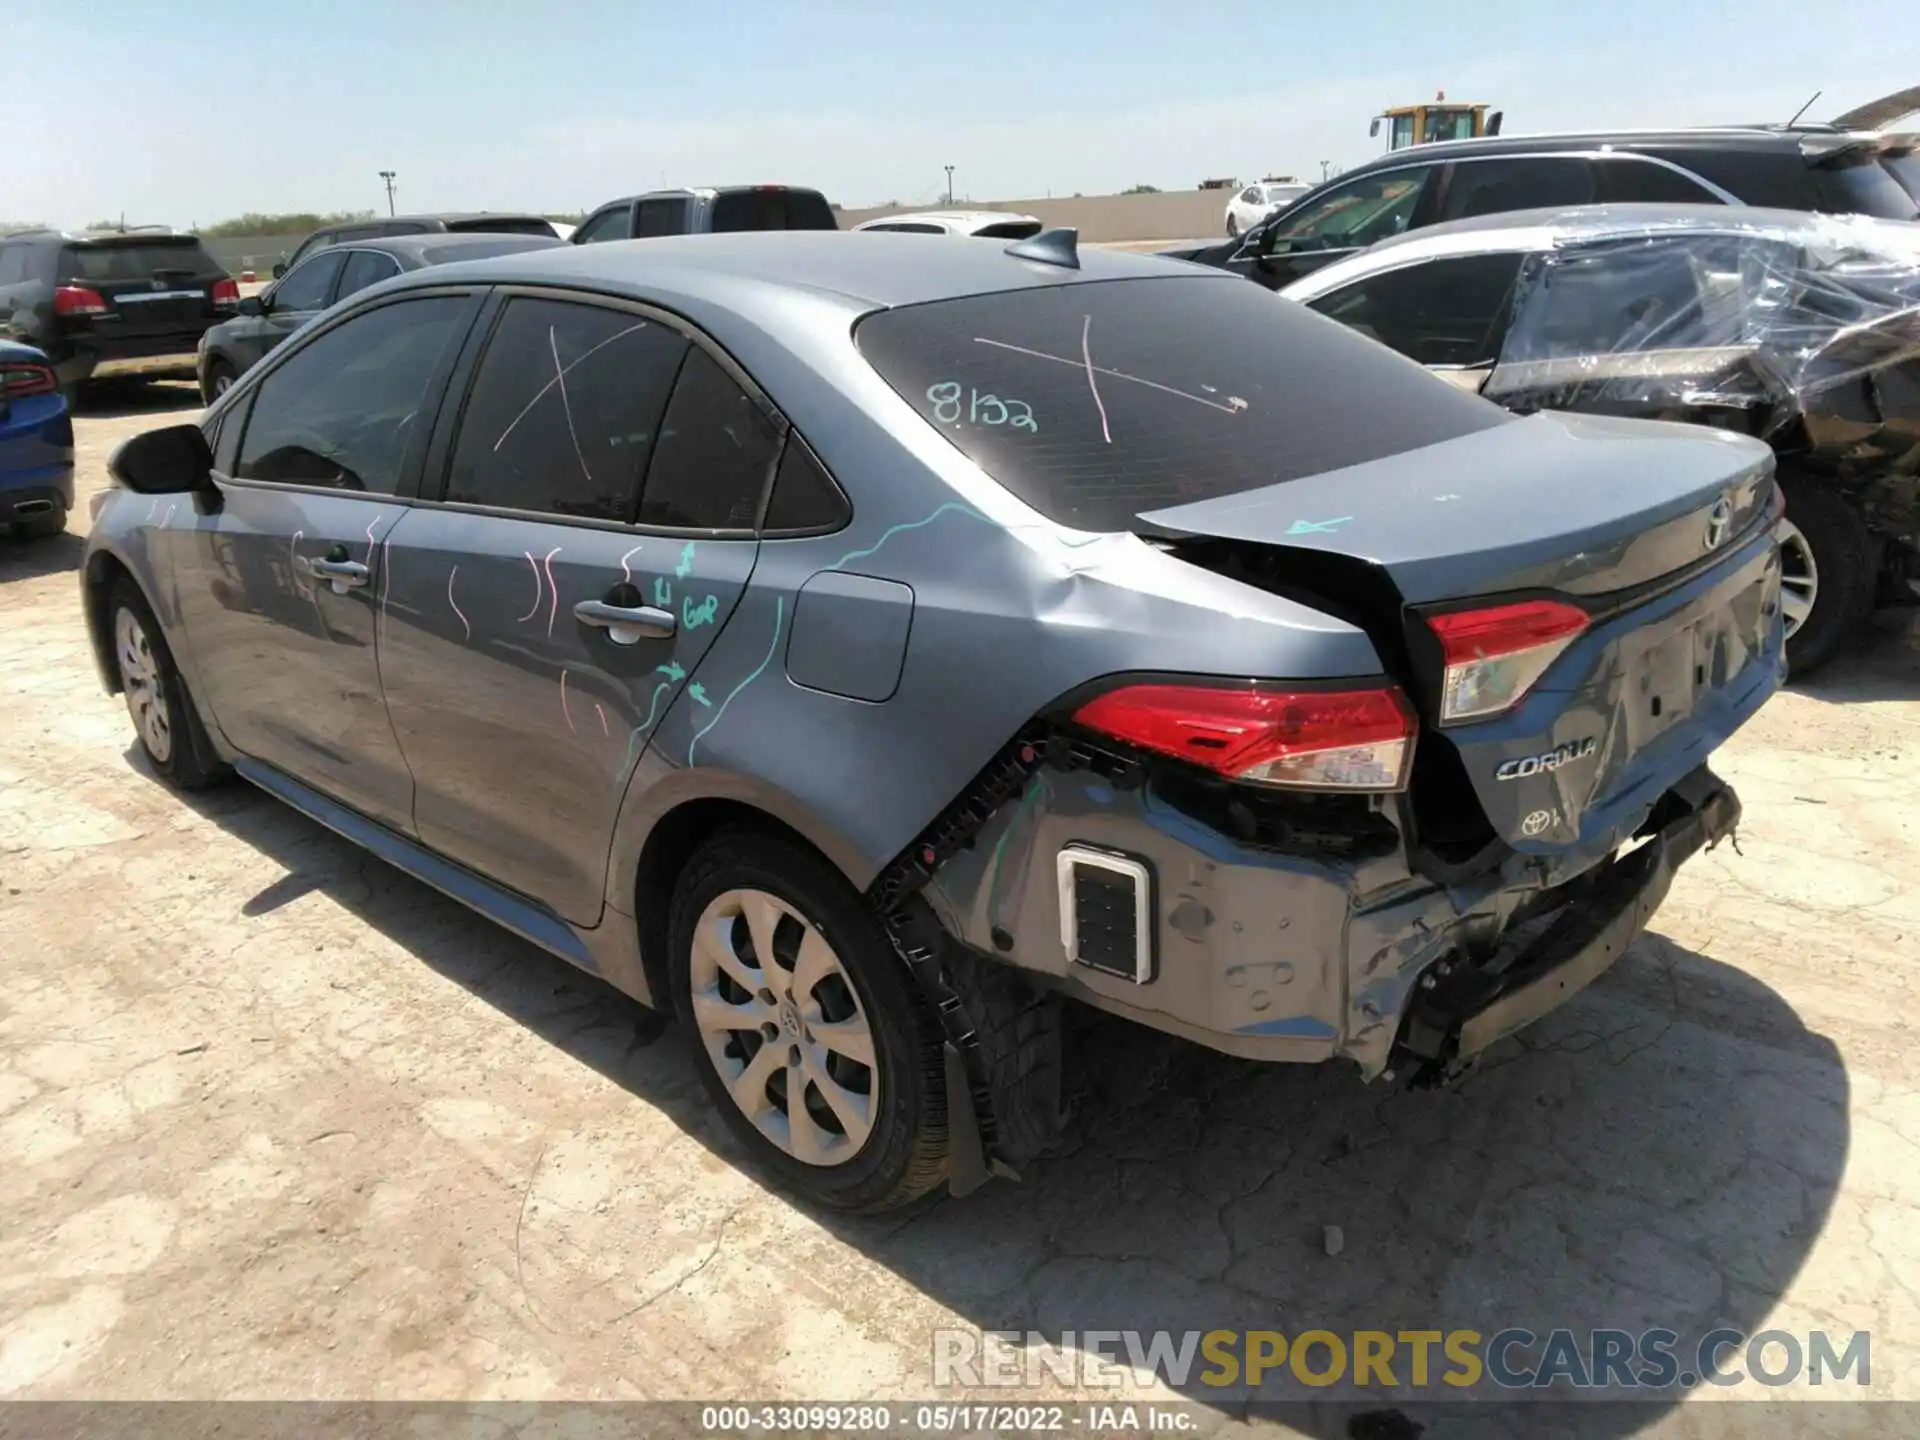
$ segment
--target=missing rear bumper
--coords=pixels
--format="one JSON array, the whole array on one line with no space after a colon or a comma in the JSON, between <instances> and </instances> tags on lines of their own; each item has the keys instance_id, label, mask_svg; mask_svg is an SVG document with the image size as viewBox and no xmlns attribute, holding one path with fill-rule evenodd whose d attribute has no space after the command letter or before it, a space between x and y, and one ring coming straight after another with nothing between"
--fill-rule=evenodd
<instances>
[{"instance_id":1,"label":"missing rear bumper","mask_svg":"<svg viewBox=\"0 0 1920 1440\"><path fill-rule=\"evenodd\" d=\"M1668 893L1674 873L1690 856L1732 834L1742 813L1736 793L1703 765L1674 786L1656 805L1647 842L1583 879L1565 904L1514 936L1481 964L1441 961L1422 981L1408 1010L1395 1051L1393 1069L1418 1084L1442 1084L1459 1078L1486 1049L1561 1005L1611 967L1640 933Z\"/></svg>"}]
</instances>

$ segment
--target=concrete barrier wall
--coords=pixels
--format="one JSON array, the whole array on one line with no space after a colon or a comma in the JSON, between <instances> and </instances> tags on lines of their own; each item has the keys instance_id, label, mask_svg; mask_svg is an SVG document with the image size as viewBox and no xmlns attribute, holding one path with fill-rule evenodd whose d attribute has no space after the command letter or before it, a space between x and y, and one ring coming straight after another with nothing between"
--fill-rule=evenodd
<instances>
[{"instance_id":1,"label":"concrete barrier wall","mask_svg":"<svg viewBox=\"0 0 1920 1440\"><path fill-rule=\"evenodd\" d=\"M974 202L958 207L1009 211L1033 215L1049 226L1072 226L1079 230L1081 239L1089 242L1166 241L1224 236L1224 210L1233 192L1221 190ZM224 268L235 275L250 267L264 280L274 262L294 252L305 234L212 238L204 243ZM909 208L929 209L937 206L845 210L838 215L842 228Z\"/></svg>"},{"instance_id":2,"label":"concrete barrier wall","mask_svg":"<svg viewBox=\"0 0 1920 1440\"><path fill-rule=\"evenodd\" d=\"M1089 242L1179 240L1224 236L1225 209L1233 190L1164 192L1152 194L1093 196L976 202L955 207L1011 211L1033 215L1050 227L1069 226L1077 228L1081 239ZM844 229L909 207L841 211L839 219ZM937 205L910 208L928 209L945 208Z\"/></svg>"},{"instance_id":3,"label":"concrete barrier wall","mask_svg":"<svg viewBox=\"0 0 1920 1440\"><path fill-rule=\"evenodd\" d=\"M267 278L274 262L292 254L304 237L304 233L292 235L235 237L203 240L205 246L228 273L238 276L244 269L253 268L261 279Z\"/></svg>"}]
</instances>

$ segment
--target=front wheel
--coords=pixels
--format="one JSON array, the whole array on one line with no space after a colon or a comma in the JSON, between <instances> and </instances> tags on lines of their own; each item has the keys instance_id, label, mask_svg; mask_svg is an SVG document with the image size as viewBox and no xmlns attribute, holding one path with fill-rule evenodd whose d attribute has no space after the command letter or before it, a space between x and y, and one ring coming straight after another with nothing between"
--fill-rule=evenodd
<instances>
[{"instance_id":1,"label":"front wheel","mask_svg":"<svg viewBox=\"0 0 1920 1440\"><path fill-rule=\"evenodd\" d=\"M794 842L739 830L715 836L692 856L676 888L669 924L675 1007L704 1082L730 1129L785 1185L824 1207L865 1214L897 1209L932 1191L948 1174L948 1140L940 1027L863 898L821 858Z\"/></svg>"},{"instance_id":2,"label":"front wheel","mask_svg":"<svg viewBox=\"0 0 1920 1440\"><path fill-rule=\"evenodd\" d=\"M125 701L141 746L154 770L177 789L203 789L225 777L228 768L219 761L159 627L142 595L125 579L113 587L108 603L114 656Z\"/></svg>"},{"instance_id":3,"label":"front wheel","mask_svg":"<svg viewBox=\"0 0 1920 1440\"><path fill-rule=\"evenodd\" d=\"M1833 491L1812 480L1782 481L1788 507L1781 537L1781 593L1789 673L1798 678L1829 662L1854 635L1871 610L1877 579L1872 538L1857 510Z\"/></svg>"},{"instance_id":4,"label":"front wheel","mask_svg":"<svg viewBox=\"0 0 1920 1440\"><path fill-rule=\"evenodd\" d=\"M1240 232L1240 228L1235 217L1229 213L1226 223L1226 233L1228 238L1237 238Z\"/></svg>"}]
</instances>

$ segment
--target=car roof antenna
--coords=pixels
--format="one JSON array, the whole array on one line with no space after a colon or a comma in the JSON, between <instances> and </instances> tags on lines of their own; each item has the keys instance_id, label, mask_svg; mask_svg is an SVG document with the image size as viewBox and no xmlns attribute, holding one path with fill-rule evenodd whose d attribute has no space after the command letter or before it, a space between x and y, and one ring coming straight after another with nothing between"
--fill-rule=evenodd
<instances>
[{"instance_id":1,"label":"car roof antenna","mask_svg":"<svg viewBox=\"0 0 1920 1440\"><path fill-rule=\"evenodd\" d=\"M1823 94L1823 90L1817 90L1786 124L1785 129L1792 129L1795 124L1818 99Z\"/></svg>"},{"instance_id":2,"label":"car roof antenna","mask_svg":"<svg viewBox=\"0 0 1920 1440\"><path fill-rule=\"evenodd\" d=\"M1014 257L1075 269L1081 268L1077 250L1077 227L1064 227L1044 231L1029 238L1013 242L1005 247L1005 253Z\"/></svg>"}]
</instances>

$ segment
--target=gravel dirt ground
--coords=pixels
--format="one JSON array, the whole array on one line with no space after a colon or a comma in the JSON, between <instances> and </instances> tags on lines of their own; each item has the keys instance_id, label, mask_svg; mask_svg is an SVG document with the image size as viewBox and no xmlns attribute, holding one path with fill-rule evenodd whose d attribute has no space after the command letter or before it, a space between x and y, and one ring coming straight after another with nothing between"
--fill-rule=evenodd
<instances>
[{"instance_id":1,"label":"gravel dirt ground","mask_svg":"<svg viewBox=\"0 0 1920 1440\"><path fill-rule=\"evenodd\" d=\"M899 1220L852 1222L800 1210L756 1180L703 1100L689 1051L642 1010L243 785L183 799L142 767L122 705L97 686L75 585L90 492L121 437L197 413L184 386L91 405L79 421L82 502L64 539L0 548L0 1397L683 1398L928 1398L936 1326L1058 1330L1648 1327L1872 1331L1870 1397L1920 1399L1920 779L1920 631L1883 625L1869 647L1773 702L1720 756L1747 805L1739 840L1685 866L1653 929L1615 970L1454 1093L1383 1094L1336 1070L1261 1069L1113 1023L1079 1027L1072 1144L1025 1177ZM1698 1434L1698 1406L1660 1404L1603 1430ZM1312 1434L1344 1429L1305 1413L1289 1422ZM1192 1381L1179 1393L1216 1407L1225 1400Z\"/></svg>"}]
</instances>

